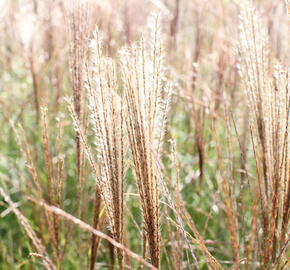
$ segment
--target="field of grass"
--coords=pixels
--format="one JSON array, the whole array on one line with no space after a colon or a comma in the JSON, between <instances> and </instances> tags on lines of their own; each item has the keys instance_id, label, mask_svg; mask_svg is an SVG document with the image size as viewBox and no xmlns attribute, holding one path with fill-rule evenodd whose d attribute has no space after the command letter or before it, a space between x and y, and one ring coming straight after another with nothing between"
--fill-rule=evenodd
<instances>
[{"instance_id":1,"label":"field of grass","mask_svg":"<svg viewBox=\"0 0 290 270\"><path fill-rule=\"evenodd\" d=\"M81 269L159 269L163 270L200 269L270 269L285 270L290 268L289 228L290 206L290 112L289 43L290 6L288 1L252 0L24 0L0 0L0 266L0 270L22 269L27 270L41 269L54 270Z\"/></svg>"}]
</instances>

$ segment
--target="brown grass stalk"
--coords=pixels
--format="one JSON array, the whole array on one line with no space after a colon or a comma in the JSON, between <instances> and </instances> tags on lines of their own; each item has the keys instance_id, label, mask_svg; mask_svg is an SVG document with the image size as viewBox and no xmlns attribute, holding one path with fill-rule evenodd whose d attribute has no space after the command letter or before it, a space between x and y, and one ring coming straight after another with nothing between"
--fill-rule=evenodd
<instances>
[{"instance_id":1,"label":"brown grass stalk","mask_svg":"<svg viewBox=\"0 0 290 270\"><path fill-rule=\"evenodd\" d=\"M263 267L267 268L276 260L277 254L281 254L278 258L282 262L283 258L281 251L289 222L289 198L289 185L290 181L289 168L289 106L290 102L289 87L289 74L279 63L275 67L274 77L271 76L268 37L267 33L258 14L250 2L246 1L241 7L240 24L240 43L239 50L241 58L240 73L247 94L251 117L251 129L253 145L255 153L257 172L262 172L257 179L259 186L259 195L261 199L260 212L261 210L261 221L263 230L262 245L260 255Z\"/></svg>"},{"instance_id":2,"label":"brown grass stalk","mask_svg":"<svg viewBox=\"0 0 290 270\"><path fill-rule=\"evenodd\" d=\"M49 211L67 220L80 227L81 229L89 232L92 233L98 237L107 241L115 247L125 253L132 258L133 258L139 261L145 266L153 270L157 270L157 268L129 249L123 245L107 235L93 228L93 227L79 219L66 212L59 208L54 206L48 205L43 202L30 198L32 201L44 207Z\"/></svg>"},{"instance_id":3,"label":"brown grass stalk","mask_svg":"<svg viewBox=\"0 0 290 270\"><path fill-rule=\"evenodd\" d=\"M122 51L121 56L123 71L123 78L125 86L125 94L127 114L126 122L129 139L137 184L140 196L146 233L146 238L152 263L155 267L159 267L159 244L160 240L159 223L159 176L157 172L156 164L153 151L159 156L165 127L164 123L166 119L166 111L169 103L168 86L162 84L163 69L162 62L162 49L160 37L160 28L157 16L152 23L154 29L152 35L152 43L146 49L143 38L138 45L133 45L130 49Z\"/></svg>"},{"instance_id":4,"label":"brown grass stalk","mask_svg":"<svg viewBox=\"0 0 290 270\"><path fill-rule=\"evenodd\" d=\"M48 182L48 195L50 204L55 205L56 203L55 199L54 188L56 185L55 180L53 174L52 162L52 158L50 152L49 139L49 135L47 119L47 108L43 107L41 109L42 120L43 130L43 137L44 155L47 172ZM49 229L52 233L51 238L52 236L52 242L55 249L56 256L58 257L59 255L59 223L58 218L56 215L52 215L53 223L53 228ZM48 226L52 226L50 223L50 217L48 217Z\"/></svg>"},{"instance_id":5,"label":"brown grass stalk","mask_svg":"<svg viewBox=\"0 0 290 270\"><path fill-rule=\"evenodd\" d=\"M9 206L10 207L27 234L28 238L29 237L41 258L43 262L43 263L47 270L55 270L56 268L51 260L48 255L44 246L41 241L33 230L29 224L27 219L17 208L15 204L10 198L8 194L6 194L4 190L0 187L0 194L8 204Z\"/></svg>"},{"instance_id":6,"label":"brown grass stalk","mask_svg":"<svg viewBox=\"0 0 290 270\"><path fill-rule=\"evenodd\" d=\"M69 63L70 67L72 85L73 99L73 103L75 112L79 122L82 125L84 118L84 107L83 109L84 91L85 91L84 86L86 55L88 45L89 37L89 28L88 24L89 12L89 5L87 0L74 0L67 3L67 11L68 21L67 26L70 43ZM77 173L78 189L78 201L80 201L80 207L81 205L81 196L83 177L83 167L84 153L81 147L80 133L76 132ZM81 207L79 209L81 212Z\"/></svg>"}]
</instances>

